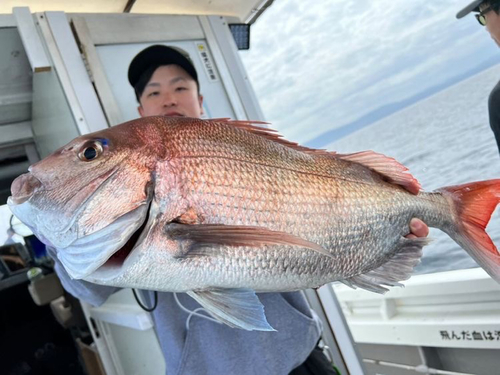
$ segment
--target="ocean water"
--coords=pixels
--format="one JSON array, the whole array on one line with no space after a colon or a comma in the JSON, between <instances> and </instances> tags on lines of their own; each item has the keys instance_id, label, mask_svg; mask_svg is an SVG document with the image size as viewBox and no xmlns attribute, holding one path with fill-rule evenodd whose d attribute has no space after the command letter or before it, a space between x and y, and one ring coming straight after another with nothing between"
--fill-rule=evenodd
<instances>
[{"instance_id":1,"label":"ocean water","mask_svg":"<svg viewBox=\"0 0 500 375\"><path fill-rule=\"evenodd\" d=\"M500 78L500 65L497 65L409 107L329 145L327 149L345 153L367 150L372 150L392 157L408 167L410 171L420 182L425 191L430 191L440 187L487 179L500 178L500 155L489 124L487 106L488 95ZM442 271L477 267L476 263L453 241L444 233L436 229L431 229L430 236L433 240L431 244L425 248L421 264L415 269L415 273L429 273ZM500 246L500 211L498 207L486 229L498 248Z\"/></svg>"}]
</instances>

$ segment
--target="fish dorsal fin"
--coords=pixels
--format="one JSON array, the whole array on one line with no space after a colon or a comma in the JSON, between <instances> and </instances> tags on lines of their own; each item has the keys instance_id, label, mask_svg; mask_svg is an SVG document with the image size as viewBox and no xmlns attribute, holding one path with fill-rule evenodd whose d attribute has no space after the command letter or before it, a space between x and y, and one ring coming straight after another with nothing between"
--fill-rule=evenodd
<instances>
[{"instance_id":1,"label":"fish dorsal fin","mask_svg":"<svg viewBox=\"0 0 500 375\"><path fill-rule=\"evenodd\" d=\"M232 120L225 118L217 119L204 120L214 123L224 123L263 137L269 140L285 146L295 150L304 152L309 154L324 155L334 155L337 153L324 150L312 149L287 140L275 130L270 128L265 128L257 125L265 125L270 123L258 121L252 121Z\"/></svg>"},{"instance_id":2,"label":"fish dorsal fin","mask_svg":"<svg viewBox=\"0 0 500 375\"><path fill-rule=\"evenodd\" d=\"M361 164L367 167L385 177L391 183L403 186L407 190L413 194L417 195L421 189L421 186L417 179L411 175L406 167L393 158L371 151L366 151L349 154L338 154L334 152L320 149L312 149L284 139L276 130L257 126L259 124L267 124L266 122L254 121L239 121L223 118L219 119L205 120L210 122L230 124L232 126L252 133L295 150L314 155L328 156L345 160Z\"/></svg>"},{"instance_id":3,"label":"fish dorsal fin","mask_svg":"<svg viewBox=\"0 0 500 375\"><path fill-rule=\"evenodd\" d=\"M325 249L317 244L291 234L279 231L273 231L263 227L236 225L210 224L194 224L194 225L175 223L169 223L165 228L164 232L171 238L178 241L188 241L188 246L178 256L192 256L207 255L211 252L215 252L214 248L218 246L239 246L260 247L263 245L287 245L299 248L307 248L329 257L334 257Z\"/></svg>"},{"instance_id":4,"label":"fish dorsal fin","mask_svg":"<svg viewBox=\"0 0 500 375\"><path fill-rule=\"evenodd\" d=\"M372 151L364 151L362 152L347 154L336 154L341 159L346 160L361 164L369 168L387 178L390 183L400 185L413 194L417 195L421 189L421 186L417 179L407 172L408 168L392 158Z\"/></svg>"},{"instance_id":5,"label":"fish dorsal fin","mask_svg":"<svg viewBox=\"0 0 500 375\"><path fill-rule=\"evenodd\" d=\"M199 291L190 291L186 293L199 303L215 318L219 321L233 328L239 328L251 331L255 330L260 331L275 331L272 326L268 323L264 311L264 307L253 290L249 289L218 289Z\"/></svg>"},{"instance_id":6,"label":"fish dorsal fin","mask_svg":"<svg viewBox=\"0 0 500 375\"><path fill-rule=\"evenodd\" d=\"M384 286L404 286L399 282L406 280L411 276L413 269L420 261L422 254L422 248L431 241L427 238L419 238L409 239L403 237L395 254L391 259L381 266L364 274L359 275L339 281L350 287L356 289L356 287L362 288L377 293L384 294L389 290Z\"/></svg>"}]
</instances>

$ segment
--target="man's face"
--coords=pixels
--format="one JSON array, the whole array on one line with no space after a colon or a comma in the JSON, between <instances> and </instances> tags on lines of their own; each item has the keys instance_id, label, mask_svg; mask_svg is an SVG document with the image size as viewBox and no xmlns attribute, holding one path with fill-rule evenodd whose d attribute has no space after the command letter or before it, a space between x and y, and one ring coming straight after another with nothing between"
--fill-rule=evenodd
<instances>
[{"instance_id":1,"label":"man's face","mask_svg":"<svg viewBox=\"0 0 500 375\"><path fill-rule=\"evenodd\" d=\"M177 65L165 65L157 68L151 77L144 90L140 98L140 105L138 108L141 117L161 115L172 116L182 116L198 118L203 114L203 110L202 105L203 97L198 95L197 84L189 74L183 69Z\"/></svg>"},{"instance_id":2,"label":"man's face","mask_svg":"<svg viewBox=\"0 0 500 375\"><path fill-rule=\"evenodd\" d=\"M495 12L496 11L491 10L484 14L486 21L486 28L489 33L498 46L500 46L500 15ZM490 6L487 2L480 5L480 11L483 11Z\"/></svg>"}]
</instances>

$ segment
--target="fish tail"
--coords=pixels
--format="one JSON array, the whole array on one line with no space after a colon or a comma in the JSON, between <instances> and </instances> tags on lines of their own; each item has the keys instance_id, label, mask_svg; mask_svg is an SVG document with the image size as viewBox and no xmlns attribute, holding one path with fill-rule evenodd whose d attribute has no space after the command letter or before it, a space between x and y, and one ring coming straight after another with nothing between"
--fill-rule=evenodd
<instances>
[{"instance_id":1,"label":"fish tail","mask_svg":"<svg viewBox=\"0 0 500 375\"><path fill-rule=\"evenodd\" d=\"M451 229L446 231L458 244L462 246L475 261L495 280L500 283L500 255L495 245L485 230L495 209L500 202L500 179L476 182L461 185L453 186L438 189L444 196L448 197L454 207L454 222Z\"/></svg>"}]
</instances>

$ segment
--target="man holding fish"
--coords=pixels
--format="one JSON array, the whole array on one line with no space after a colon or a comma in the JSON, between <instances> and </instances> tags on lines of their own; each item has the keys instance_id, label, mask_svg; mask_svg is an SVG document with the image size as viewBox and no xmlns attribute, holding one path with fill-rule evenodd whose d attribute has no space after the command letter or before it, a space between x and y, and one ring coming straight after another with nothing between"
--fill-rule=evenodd
<instances>
[{"instance_id":1,"label":"man holding fish","mask_svg":"<svg viewBox=\"0 0 500 375\"><path fill-rule=\"evenodd\" d=\"M320 337L320 325L316 316L312 313L300 292L280 294L276 293L259 296L264 306L266 315L273 314L275 332L247 331L220 324L182 310L177 301L191 311L202 307L186 294L158 293L158 307L153 313L155 319L156 329L167 363L167 373L169 368L184 369L178 373L193 374L211 373L216 374L287 374L299 365L305 369L296 369L296 374L309 374L308 367L302 363L309 357L310 366L319 370L321 374L335 374L333 369L319 349L314 349ZM139 105L138 110L141 117L162 115L168 116L200 118L203 113L203 98L201 94L196 71L190 59L181 51L161 45L154 45L140 52L132 61L129 68L128 79L134 89ZM184 328L189 318L189 329ZM185 344L189 341L191 347Z\"/></svg>"},{"instance_id":2,"label":"man holding fish","mask_svg":"<svg viewBox=\"0 0 500 375\"><path fill-rule=\"evenodd\" d=\"M106 197L117 196L110 182L125 180L118 193L129 194L121 204L130 207L95 211L106 199L92 196L92 201L86 200L86 212L93 208L94 214L77 218L86 224L55 239L42 228L34 228L38 236L58 250L51 253L57 261L56 268L65 288L77 297L94 304L102 304L120 283L107 283L119 263L148 268L145 262L135 262L139 253L130 253L126 246L166 247L176 252L170 259L189 268L179 279L188 275L191 281L203 283L212 277L210 272L200 278L194 271L200 260L210 262L209 252L213 249L222 253L247 246L266 246L280 253L282 245L303 249L300 256L340 264L342 259L337 259L321 245L300 237L300 225L293 235L277 228L270 230L256 226L237 224L218 225L227 218L209 218L209 212L186 206L164 226L158 226L159 212L166 207L153 198L151 175L143 172L148 164L137 164L121 176L120 164L137 161L125 152L118 152L113 155L121 161L116 166L86 182L83 187L67 186L67 191L47 190L49 196L40 200L31 199L32 191L41 191L44 182L34 165L30 176L21 176L13 185L10 206L25 222L29 222L34 205L40 209L50 201L71 194L71 198L65 198L65 206L76 206L97 183L105 186L98 191ZM235 289L197 290L185 293L159 292L156 297L150 292L151 301L157 298L157 306L152 312L169 374L336 374L317 346L321 333L319 320L309 307L301 292L295 291L276 293L272 290L304 290L303 274L298 275L299 279L279 278L280 286L270 285L264 275L252 277L256 291L270 291L256 295L252 290L241 286L245 281L230 269L230 283ZM130 64L128 78L136 93L141 117L156 116L180 117L180 124L186 122L184 117L199 118L203 113L203 98L200 94L196 70L190 60L183 52L173 48L157 45L142 50ZM397 259L404 265L389 268L395 275L382 278L366 279L354 277L346 283L379 292L386 290L382 285L400 285L396 282L405 278L421 254L420 250L428 233L427 225L412 215L401 221L406 240L398 234L394 241L404 243L405 253ZM141 129L149 129L148 122L164 121L158 118L149 118L113 130L125 149L144 143L143 153L157 152L153 143L160 139L156 130L139 135ZM71 144L55 152L54 158L70 155L79 149L77 157L89 166L118 143L118 138L97 136L80 144ZM309 163L309 150L280 139L270 133L244 122L235 122L228 134L237 141L241 137L240 128L272 140L278 145L280 155L289 153L288 146L305 153L296 160ZM186 167L172 163L155 172L167 178L166 185L155 187L154 195L173 205L184 198L166 189L178 183L176 171ZM383 181L402 185L395 190L402 196L418 193L420 186L410 175L399 173L401 165L389 160L390 167ZM156 285L149 268L137 271L144 276L139 283L131 281L125 285ZM352 240L359 241L361 237L378 245L378 240L363 228ZM56 216L51 222L52 228L69 228L64 217ZM207 138L200 143L200 153L211 152L213 138ZM105 230L106 236L93 238L90 245L80 236ZM364 162L365 155L348 157L343 163L349 165ZM272 269L274 260L261 259L258 250L255 260ZM376 178L355 165L353 178L359 171L361 178ZM181 290L180 285L175 284L176 276L171 276L169 291ZM329 161L330 156L318 152L320 166ZM184 139L194 136L189 127L185 127ZM376 155L375 171L384 159ZM85 248L100 248L99 252L82 252ZM196 155L186 158L194 161L193 168L198 168ZM326 283L324 277L313 282L315 286ZM191 177L195 180L203 173L203 167ZM170 238L180 246L176 249L170 248ZM100 258L101 269L96 269L95 260ZM119 251L112 242L122 241ZM360 264L369 260L368 256L355 262ZM94 281L111 286L98 285L80 279ZM171 120L171 130L179 125ZM231 178L231 168L223 169ZM132 192L133 185L143 187ZM209 262L205 268L218 265ZM271 213L269 226L274 226ZM218 268L212 273L215 280ZM294 265L289 264L284 267L292 269ZM28 223L32 228L39 224ZM275 263L276 270L282 265ZM133 239L135 244L127 245Z\"/></svg>"}]
</instances>

